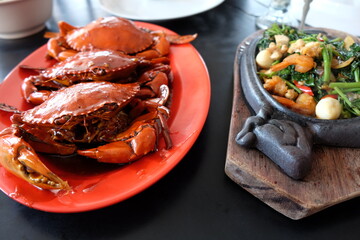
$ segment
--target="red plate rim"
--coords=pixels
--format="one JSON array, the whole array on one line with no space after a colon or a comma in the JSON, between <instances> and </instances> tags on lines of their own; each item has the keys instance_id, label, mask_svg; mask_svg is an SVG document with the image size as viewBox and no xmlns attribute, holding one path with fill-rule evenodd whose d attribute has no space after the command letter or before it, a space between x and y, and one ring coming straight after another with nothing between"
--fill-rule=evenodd
<instances>
[{"instance_id":1,"label":"red plate rim","mask_svg":"<svg viewBox=\"0 0 360 240\"><path fill-rule=\"evenodd\" d=\"M170 132L174 145L173 149L165 150L163 142L160 142L159 150L131 164L124 166L106 166L90 161L84 167L84 161L70 159L60 160L44 155L40 155L48 167L62 178L68 181L73 190L68 195L39 189L16 177L0 166L0 188L7 196L28 207L48 212L68 213L94 210L120 202L141 192L162 178L180 162L196 141L205 123L209 109L211 91L209 73L201 56L191 44L171 45L169 56L174 77L173 94L169 124ZM50 67L54 62L45 59L46 45L36 50L22 61L14 68L0 85L0 101L16 107L21 110L25 110L30 107L22 98L20 88L23 79L31 74L18 68L23 64L38 67ZM168 33L173 33L172 31L157 25L143 22L134 22L139 26L155 30L162 30ZM11 114L1 112L0 117L0 131L11 124L9 118Z\"/></svg>"}]
</instances>

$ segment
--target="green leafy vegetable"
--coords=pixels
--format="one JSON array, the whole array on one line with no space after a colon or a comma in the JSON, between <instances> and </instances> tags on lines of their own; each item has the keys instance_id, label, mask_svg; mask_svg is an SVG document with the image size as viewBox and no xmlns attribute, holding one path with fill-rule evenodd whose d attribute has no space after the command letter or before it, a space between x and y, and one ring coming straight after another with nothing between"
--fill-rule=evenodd
<instances>
[{"instance_id":1,"label":"green leafy vegetable","mask_svg":"<svg viewBox=\"0 0 360 240\"><path fill-rule=\"evenodd\" d=\"M314 62L314 67L310 70L306 72L299 72L295 70L295 65L300 64L296 62L291 64L285 68L277 68L282 70L275 72L263 70L259 72L259 77L263 79L271 78L274 76L279 76L285 81L288 88L293 89L298 93L303 93L305 90L314 95L315 103L323 97L327 95L336 94L343 107L342 118L347 118L356 116L360 116L360 44L356 42L349 46L349 41L345 41L340 38L335 38L331 39L322 33L309 33L303 32L289 26L284 25L280 26L275 24L264 32L263 37L258 43L258 49L261 50L269 48L269 44L275 41L275 35L286 35L290 41L288 47L293 43L297 44L300 38L304 43L300 47L294 45L294 51L282 53L282 59L273 61L273 65L280 63L290 54L307 54L301 52L301 48L304 48L305 44L309 43L313 45L320 46L319 50L320 54L311 55ZM302 92L301 88L305 89Z\"/></svg>"}]
</instances>

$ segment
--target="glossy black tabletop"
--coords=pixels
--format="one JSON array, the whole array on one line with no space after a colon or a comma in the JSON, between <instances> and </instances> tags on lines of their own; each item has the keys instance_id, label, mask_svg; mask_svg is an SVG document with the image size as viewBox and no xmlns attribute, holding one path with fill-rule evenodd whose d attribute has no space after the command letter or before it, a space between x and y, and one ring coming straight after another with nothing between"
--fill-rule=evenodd
<instances>
[{"instance_id":1,"label":"glossy black tabletop","mask_svg":"<svg viewBox=\"0 0 360 240\"><path fill-rule=\"evenodd\" d=\"M101 209L87 212L62 214L44 212L21 205L0 192L0 239L167 239L357 239L360 235L360 199L354 199L329 208L302 220L292 220L275 211L247 192L228 178L224 172L232 104L233 86L233 65L237 46L247 36L256 31L255 24L256 15L262 14L267 9L255 1L249 0L227 0L215 8L205 12L181 19L152 22L181 34L198 33L198 38L192 43L202 56L207 66L211 81L211 103L207 120L197 141L180 163L168 174L154 185L137 195L120 203ZM97 0L54 0L53 16L47 23L44 31L26 38L13 40L0 40L0 77L1 81L25 57L48 41L42 37L45 31L58 31L57 22L62 19L74 25L82 26L99 17L111 15L101 8Z\"/></svg>"}]
</instances>

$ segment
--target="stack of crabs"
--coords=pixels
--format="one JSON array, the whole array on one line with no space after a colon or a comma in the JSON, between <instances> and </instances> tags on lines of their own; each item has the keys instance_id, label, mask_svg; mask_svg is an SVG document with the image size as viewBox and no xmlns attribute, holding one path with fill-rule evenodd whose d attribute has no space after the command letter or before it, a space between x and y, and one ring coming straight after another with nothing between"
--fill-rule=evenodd
<instances>
[{"instance_id":1,"label":"stack of crabs","mask_svg":"<svg viewBox=\"0 0 360 240\"><path fill-rule=\"evenodd\" d=\"M196 38L196 34L183 36L165 34L163 31L153 31L138 27L131 21L116 17L108 17L98 19L83 27L75 27L65 22L59 22L59 33L47 33L48 41L48 55L58 61L54 66L44 69L34 68L27 66L21 66L37 72L25 79L22 85L22 92L26 101L35 106L27 111L21 111L2 103L0 110L12 112L12 126L0 131L0 163L4 168L33 185L43 189L70 189L69 184L51 171L41 162L36 152L64 155L77 154L96 159L101 162L112 163L128 163L138 159L151 152L156 151L159 135L163 136L167 148L172 148L172 143L167 125L170 111L167 106L170 93L172 78L168 55L170 44L182 44L190 42Z\"/></svg>"}]
</instances>

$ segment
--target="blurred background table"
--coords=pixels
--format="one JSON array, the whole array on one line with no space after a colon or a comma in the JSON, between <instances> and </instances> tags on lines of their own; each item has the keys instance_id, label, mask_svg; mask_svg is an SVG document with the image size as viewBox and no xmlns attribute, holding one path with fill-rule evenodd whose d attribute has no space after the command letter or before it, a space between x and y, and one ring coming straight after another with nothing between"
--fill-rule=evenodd
<instances>
[{"instance_id":1,"label":"blurred background table","mask_svg":"<svg viewBox=\"0 0 360 240\"><path fill-rule=\"evenodd\" d=\"M217 7L205 12L181 19L152 22L181 34L198 33L200 37L192 43L202 56L208 68L211 80L212 92L211 104L208 117L202 132L193 147L180 163L167 175L158 182L143 192L118 204L94 211L70 214L61 214L49 213L31 209L16 202L0 192L0 239L168 239L327 239L355 239L360 235L360 199L354 199L330 208L304 219L297 221L291 220L270 208L237 185L225 175L224 170L232 103L233 79L233 64L237 46L246 37L255 31L255 17L266 12L266 7L256 1L244 0L227 0ZM82 26L99 17L111 15L101 8L97 0L54 0L53 16L46 24L46 30L27 38L12 40L0 40L0 77L1 81L25 57L48 41L42 37L45 31L58 31L57 22L62 19L74 25Z\"/></svg>"}]
</instances>

